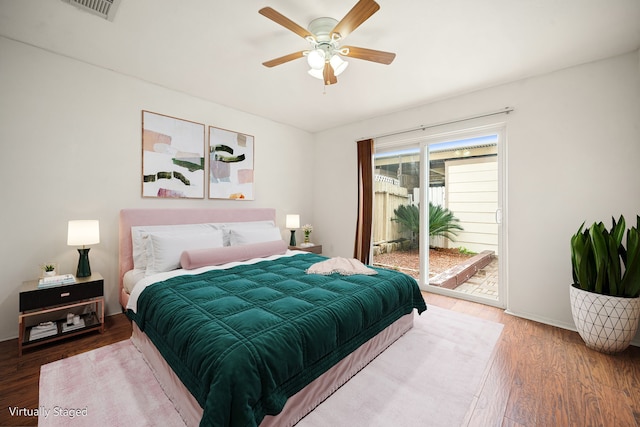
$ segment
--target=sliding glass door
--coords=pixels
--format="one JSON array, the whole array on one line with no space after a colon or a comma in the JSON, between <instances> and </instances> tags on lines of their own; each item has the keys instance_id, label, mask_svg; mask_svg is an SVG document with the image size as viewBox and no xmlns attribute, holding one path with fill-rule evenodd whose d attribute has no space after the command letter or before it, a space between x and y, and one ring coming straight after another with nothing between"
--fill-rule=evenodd
<instances>
[{"instance_id":1,"label":"sliding glass door","mask_svg":"<svg viewBox=\"0 0 640 427\"><path fill-rule=\"evenodd\" d=\"M377 147L374 158L375 192L374 199L373 260L374 264L402 271L416 278L424 290L504 307L506 290L500 273L504 265L503 246L504 167L502 163L504 148L504 127L490 126L434 135L395 145Z\"/></svg>"},{"instance_id":2,"label":"sliding glass door","mask_svg":"<svg viewBox=\"0 0 640 427\"><path fill-rule=\"evenodd\" d=\"M373 227L373 256L374 264L402 271L412 276L418 280L420 276L420 212L419 208L421 192L420 187L420 171L421 159L420 148L417 144L412 147L377 153L374 157L374 204Z\"/></svg>"}]
</instances>

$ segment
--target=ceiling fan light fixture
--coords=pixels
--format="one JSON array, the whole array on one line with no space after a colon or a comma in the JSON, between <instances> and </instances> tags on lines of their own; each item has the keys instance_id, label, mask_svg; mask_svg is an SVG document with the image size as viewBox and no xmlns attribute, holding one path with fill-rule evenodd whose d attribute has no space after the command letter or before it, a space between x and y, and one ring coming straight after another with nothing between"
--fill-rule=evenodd
<instances>
[{"instance_id":1,"label":"ceiling fan light fixture","mask_svg":"<svg viewBox=\"0 0 640 427\"><path fill-rule=\"evenodd\" d=\"M308 64L312 69L317 70L321 70L324 68L325 60L325 52L321 49L314 49L309 52L307 56L307 60Z\"/></svg>"},{"instance_id":2,"label":"ceiling fan light fixture","mask_svg":"<svg viewBox=\"0 0 640 427\"><path fill-rule=\"evenodd\" d=\"M352 46L340 47L341 42L351 33L381 8L375 0L357 0L356 4L340 21L329 17L320 17L312 20L306 29L270 7L264 7L259 10L260 14L303 38L309 43L309 49L292 53L263 63L264 66L270 68L306 56L309 67L308 73L315 78L323 80L325 86L336 84L338 75L342 74L349 64L341 57L344 56L388 65L396 58L394 53Z\"/></svg>"},{"instance_id":3,"label":"ceiling fan light fixture","mask_svg":"<svg viewBox=\"0 0 640 427\"><path fill-rule=\"evenodd\" d=\"M338 76L347 68L349 64L348 62L343 60L338 54L334 54L329 61L334 71L334 76Z\"/></svg>"},{"instance_id":4,"label":"ceiling fan light fixture","mask_svg":"<svg viewBox=\"0 0 640 427\"><path fill-rule=\"evenodd\" d=\"M324 80L323 71L322 69L315 69L311 68L313 69L308 70L309 75L310 75L315 78L322 80Z\"/></svg>"}]
</instances>

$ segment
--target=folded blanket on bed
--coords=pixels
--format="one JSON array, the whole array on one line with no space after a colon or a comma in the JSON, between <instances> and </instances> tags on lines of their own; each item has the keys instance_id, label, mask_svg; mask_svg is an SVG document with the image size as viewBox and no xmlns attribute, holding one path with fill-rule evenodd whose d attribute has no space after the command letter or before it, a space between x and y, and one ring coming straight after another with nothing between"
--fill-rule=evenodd
<instances>
[{"instance_id":1,"label":"folded blanket on bed","mask_svg":"<svg viewBox=\"0 0 640 427\"><path fill-rule=\"evenodd\" d=\"M312 265L307 271L307 274L313 274L328 275L336 273L343 275L355 275L359 274L366 275L373 275L377 274L377 271L367 267L363 263L356 259L351 259L340 257L335 257Z\"/></svg>"}]
</instances>

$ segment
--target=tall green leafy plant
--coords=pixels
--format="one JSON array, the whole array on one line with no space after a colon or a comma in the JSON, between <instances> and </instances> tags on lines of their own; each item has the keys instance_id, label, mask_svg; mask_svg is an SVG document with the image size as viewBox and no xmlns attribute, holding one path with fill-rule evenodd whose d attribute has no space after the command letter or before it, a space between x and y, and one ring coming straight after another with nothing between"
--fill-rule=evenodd
<instances>
[{"instance_id":1,"label":"tall green leafy plant","mask_svg":"<svg viewBox=\"0 0 640 427\"><path fill-rule=\"evenodd\" d=\"M640 216L637 216L637 225L627 230L624 217L621 215L617 223L613 217L611 230L607 230L603 223L595 223L586 229L584 222L576 233L571 239L571 252L573 280L575 285L584 290L601 294L623 297L640 297ZM626 242L623 243L626 231Z\"/></svg>"}]
</instances>

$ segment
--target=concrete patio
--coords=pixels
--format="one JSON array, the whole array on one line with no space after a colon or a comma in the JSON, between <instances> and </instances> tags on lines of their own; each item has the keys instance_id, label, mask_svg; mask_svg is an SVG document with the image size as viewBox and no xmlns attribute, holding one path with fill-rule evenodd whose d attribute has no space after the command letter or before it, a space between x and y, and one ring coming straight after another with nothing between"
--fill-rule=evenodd
<instances>
[{"instance_id":1,"label":"concrete patio","mask_svg":"<svg viewBox=\"0 0 640 427\"><path fill-rule=\"evenodd\" d=\"M456 288L455 291L498 301L498 258L494 256L491 262Z\"/></svg>"}]
</instances>

